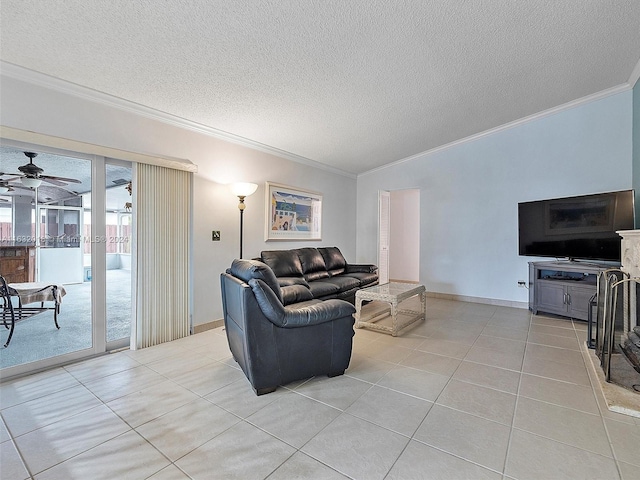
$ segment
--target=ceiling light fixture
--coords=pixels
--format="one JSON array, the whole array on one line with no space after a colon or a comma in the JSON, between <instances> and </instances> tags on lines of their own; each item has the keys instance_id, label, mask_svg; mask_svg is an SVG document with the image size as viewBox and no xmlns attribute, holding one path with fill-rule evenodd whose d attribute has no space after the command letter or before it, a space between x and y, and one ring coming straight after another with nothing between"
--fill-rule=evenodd
<instances>
[{"instance_id":1,"label":"ceiling light fixture","mask_svg":"<svg viewBox=\"0 0 640 480\"><path fill-rule=\"evenodd\" d=\"M29 177L22 177L21 180L22 185L29 188L37 188L41 185L42 181L41 179Z\"/></svg>"}]
</instances>

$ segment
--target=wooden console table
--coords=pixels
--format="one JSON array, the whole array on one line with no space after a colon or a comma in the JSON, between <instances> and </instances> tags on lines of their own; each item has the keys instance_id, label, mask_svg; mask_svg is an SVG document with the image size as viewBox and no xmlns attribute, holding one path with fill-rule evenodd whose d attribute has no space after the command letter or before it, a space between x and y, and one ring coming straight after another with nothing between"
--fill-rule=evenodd
<instances>
[{"instance_id":1,"label":"wooden console table","mask_svg":"<svg viewBox=\"0 0 640 480\"><path fill-rule=\"evenodd\" d=\"M26 245L10 245L0 244L0 273L5 279L7 283L14 283L33 282L35 277L35 247Z\"/></svg>"},{"instance_id":2,"label":"wooden console table","mask_svg":"<svg viewBox=\"0 0 640 480\"><path fill-rule=\"evenodd\" d=\"M426 291L424 285L393 282L377 285L356 291L356 311L354 315L356 328L363 327L397 336L399 332L408 326L420 320L424 320L426 313ZM420 295L420 310L416 310L399 308L402 302L416 295ZM373 303L363 306L363 301L382 302L389 305L381 308L379 304ZM390 316L391 318L391 326L380 324L379 321Z\"/></svg>"}]
</instances>

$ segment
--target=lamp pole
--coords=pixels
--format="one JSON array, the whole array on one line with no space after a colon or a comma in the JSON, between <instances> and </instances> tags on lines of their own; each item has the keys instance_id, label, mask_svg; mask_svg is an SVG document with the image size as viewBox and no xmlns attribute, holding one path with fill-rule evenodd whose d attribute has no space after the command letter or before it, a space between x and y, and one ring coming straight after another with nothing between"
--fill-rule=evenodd
<instances>
[{"instance_id":1,"label":"lamp pole","mask_svg":"<svg viewBox=\"0 0 640 480\"><path fill-rule=\"evenodd\" d=\"M242 259L243 253L243 214L246 206L244 202L245 198L255 192L258 186L257 184L249 183L236 183L229 186L234 195L238 196L239 202L238 206L240 213L240 259Z\"/></svg>"},{"instance_id":2,"label":"lamp pole","mask_svg":"<svg viewBox=\"0 0 640 480\"><path fill-rule=\"evenodd\" d=\"M239 258L242 259L243 255L243 214L246 206L244 202L245 196L238 196L239 200L239 203L238 207L240 212L240 253Z\"/></svg>"}]
</instances>

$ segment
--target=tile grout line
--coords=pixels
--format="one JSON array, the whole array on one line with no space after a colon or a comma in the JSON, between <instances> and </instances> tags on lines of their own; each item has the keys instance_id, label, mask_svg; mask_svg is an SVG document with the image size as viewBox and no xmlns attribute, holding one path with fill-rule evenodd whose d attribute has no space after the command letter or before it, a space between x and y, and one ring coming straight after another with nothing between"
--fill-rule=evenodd
<instances>
[{"instance_id":1,"label":"tile grout line","mask_svg":"<svg viewBox=\"0 0 640 480\"><path fill-rule=\"evenodd\" d=\"M423 442L415 438L416 433L424 423L435 405L447 408L451 408L444 405L437 404L437 402L440 397L453 380L453 377L467 357L469 353L478 340L493 315L487 319L487 322L480 333L479 333L467 352L454 371L449 376L449 378L442 389L433 401L431 407L423 419L410 437L409 441L395 461L387 473L388 474L411 442L411 441L415 441L462 460L478 466L485 469L499 473L497 471L466 458L444 450L440 448ZM474 416L490 421L492 421L481 416L470 414ZM463 413L469 413L461 411ZM452 409L457 411L457 409Z\"/></svg>"},{"instance_id":2,"label":"tile grout line","mask_svg":"<svg viewBox=\"0 0 640 480\"><path fill-rule=\"evenodd\" d=\"M509 434L503 467L502 476L503 474L503 480L507 475L507 467L509 463L509 458L511 451L513 436L520 397L520 392L522 383L524 364L529 344L526 340L519 374L518 387L516 393L516 399ZM531 311L529 319L529 325L527 333L527 340L528 340L530 334L533 321L533 314Z\"/></svg>"}]
</instances>

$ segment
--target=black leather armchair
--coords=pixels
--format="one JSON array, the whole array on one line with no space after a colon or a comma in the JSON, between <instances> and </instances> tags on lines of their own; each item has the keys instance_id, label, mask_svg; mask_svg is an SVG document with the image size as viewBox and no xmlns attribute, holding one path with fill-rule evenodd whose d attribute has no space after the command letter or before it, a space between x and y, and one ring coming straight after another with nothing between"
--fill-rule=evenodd
<instances>
[{"instance_id":1,"label":"black leather armchair","mask_svg":"<svg viewBox=\"0 0 640 480\"><path fill-rule=\"evenodd\" d=\"M235 260L230 268L221 275L221 283L224 319L230 350L258 395L272 392L280 385L322 374L332 377L343 374L349 364L351 355L355 307L348 302L335 299L323 301L317 300L308 300L284 306L279 284L272 270L264 263L252 260Z\"/></svg>"}]
</instances>

